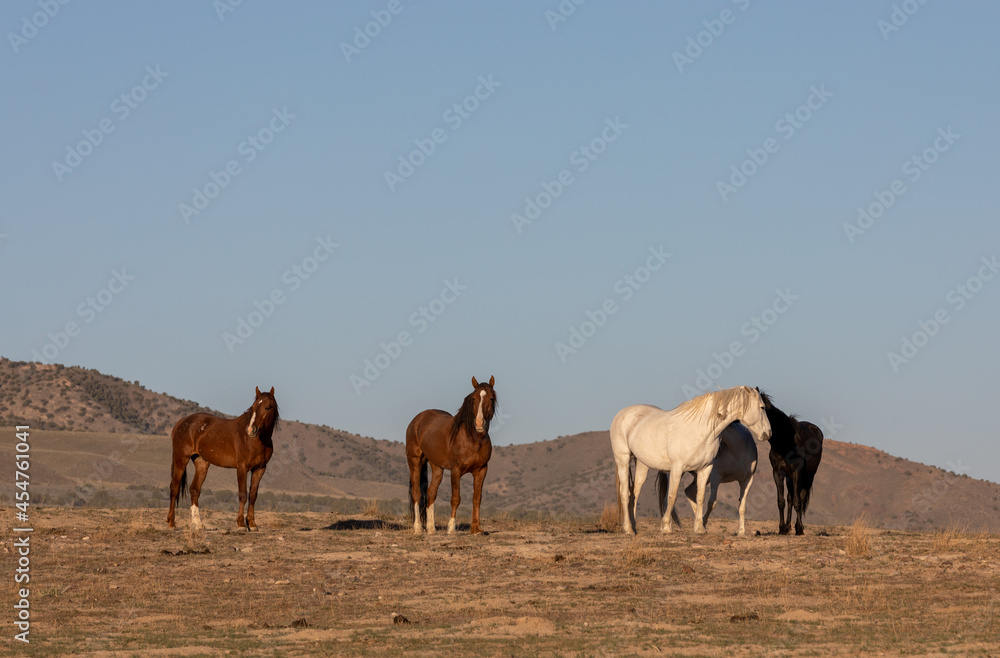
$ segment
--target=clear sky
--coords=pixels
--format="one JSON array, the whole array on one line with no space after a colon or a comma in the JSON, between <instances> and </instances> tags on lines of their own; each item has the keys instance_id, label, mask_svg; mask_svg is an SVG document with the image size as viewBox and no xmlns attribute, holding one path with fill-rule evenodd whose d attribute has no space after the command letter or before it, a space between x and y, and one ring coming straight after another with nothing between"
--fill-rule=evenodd
<instances>
[{"instance_id":1,"label":"clear sky","mask_svg":"<svg viewBox=\"0 0 1000 658\"><path fill-rule=\"evenodd\" d=\"M425 408L457 409L476 378L494 376L504 418L490 432L501 446L606 428L620 407L639 402L671 408L699 391L745 384L769 390L778 406L824 426L826 435L1000 482L995 423L1000 297L997 175L1000 6L993 2L605 2L283 2L101 3L11 0L0 5L0 118L3 128L0 186L1 355L90 367L234 414L248 407L255 386L274 387L285 417L401 441L409 419Z\"/></svg>"}]
</instances>

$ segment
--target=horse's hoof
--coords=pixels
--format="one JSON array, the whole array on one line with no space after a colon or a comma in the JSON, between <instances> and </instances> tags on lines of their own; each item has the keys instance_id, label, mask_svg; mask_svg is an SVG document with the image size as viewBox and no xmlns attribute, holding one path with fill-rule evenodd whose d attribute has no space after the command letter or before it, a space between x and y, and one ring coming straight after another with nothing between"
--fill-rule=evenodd
<instances>
[{"instance_id":1,"label":"horse's hoof","mask_svg":"<svg viewBox=\"0 0 1000 658\"><path fill-rule=\"evenodd\" d=\"M707 529L703 528L695 528L694 530L694 534L707 534Z\"/></svg>"},{"instance_id":2,"label":"horse's hoof","mask_svg":"<svg viewBox=\"0 0 1000 658\"><path fill-rule=\"evenodd\" d=\"M422 534L422 530L419 526L415 526L413 529L413 533L418 536Z\"/></svg>"},{"instance_id":3,"label":"horse's hoof","mask_svg":"<svg viewBox=\"0 0 1000 658\"><path fill-rule=\"evenodd\" d=\"M428 535L432 535L436 533L436 529L437 528L431 527L427 529L427 533Z\"/></svg>"}]
</instances>

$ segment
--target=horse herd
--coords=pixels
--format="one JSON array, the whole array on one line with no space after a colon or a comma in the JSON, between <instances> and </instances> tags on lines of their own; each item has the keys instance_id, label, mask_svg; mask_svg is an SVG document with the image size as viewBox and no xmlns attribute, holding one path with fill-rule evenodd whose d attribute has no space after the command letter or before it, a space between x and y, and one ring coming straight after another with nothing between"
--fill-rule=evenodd
<instances>
[{"instance_id":1,"label":"horse herd","mask_svg":"<svg viewBox=\"0 0 1000 658\"><path fill-rule=\"evenodd\" d=\"M638 495L651 467L658 471L656 483L662 518L661 532L671 532L679 522L674 506L682 474L693 473L694 481L684 490L694 512L694 532L703 533L721 482L739 482L739 536L744 536L747 495L757 466L757 442L769 441L779 514L779 534L789 534L795 509L795 535L804 534L802 518L808 506L811 488L822 454L823 432L815 425L785 414L759 389L741 386L700 395L668 411L648 404L625 407L613 419L610 430L611 446L616 468L616 492L624 533L634 535ZM488 383L472 378L473 391L467 395L456 415L440 410L426 410L416 415L406 428L406 453L410 479L409 497L414 533L435 533L434 504L445 469L450 471L452 494L448 533L455 533L461 476L472 473L474 486L471 533L482 533L479 513L483 486L492 449L488 429L498 403L492 375ZM175 528L175 506L186 489L188 461L194 462L195 472L190 488L192 527L202 526L197 501L210 464L236 469L239 495L237 526L255 530L254 507L259 485L273 451L272 436L280 418L273 387L263 394L257 387L254 403L238 418L226 419L202 412L182 418L172 429L173 452L168 527Z\"/></svg>"}]
</instances>

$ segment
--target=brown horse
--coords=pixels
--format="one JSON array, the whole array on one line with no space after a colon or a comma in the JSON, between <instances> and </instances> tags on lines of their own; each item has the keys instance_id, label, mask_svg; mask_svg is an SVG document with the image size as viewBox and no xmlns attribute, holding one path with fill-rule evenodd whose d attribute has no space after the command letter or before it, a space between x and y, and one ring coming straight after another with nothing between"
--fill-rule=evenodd
<instances>
[{"instance_id":1,"label":"brown horse","mask_svg":"<svg viewBox=\"0 0 1000 658\"><path fill-rule=\"evenodd\" d=\"M247 500L247 473L251 474L249 497L245 527L249 530L257 529L254 518L254 507L260 481L273 452L272 435L280 417L273 387L268 393L262 393L257 387L255 401L242 415L234 419L225 419L205 413L192 414L180 420L172 429L173 458L170 491L170 504L167 521L169 527L175 527L175 505L186 488L186 468L188 460L194 461L195 474L190 487L192 527L202 526L198 508L200 491L210 465L236 469L239 494L239 511L237 517L237 527L244 527L243 508Z\"/></svg>"},{"instance_id":2,"label":"brown horse","mask_svg":"<svg viewBox=\"0 0 1000 658\"><path fill-rule=\"evenodd\" d=\"M410 475L410 504L413 511L414 533L421 534L421 520L425 518L427 533L435 533L433 507L444 469L450 469L452 486L451 515L448 525L448 534L454 534L456 526L456 512L460 502L460 477L472 472L474 485L471 534L480 534L480 505L483 485L492 451L492 445L489 436L489 424L494 414L497 398L494 389L494 379L491 375L490 382L481 384L472 378L473 392L466 397L460 409L454 416L443 410L427 410L420 413L411 421L406 430L406 451ZM432 474L428 486L426 466L429 462Z\"/></svg>"}]
</instances>

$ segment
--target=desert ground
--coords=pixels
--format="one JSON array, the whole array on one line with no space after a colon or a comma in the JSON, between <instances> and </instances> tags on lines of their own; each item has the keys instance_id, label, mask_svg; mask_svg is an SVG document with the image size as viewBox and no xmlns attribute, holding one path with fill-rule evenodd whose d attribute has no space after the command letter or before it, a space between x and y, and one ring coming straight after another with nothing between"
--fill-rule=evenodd
<instances>
[{"instance_id":1,"label":"desert ground","mask_svg":"<svg viewBox=\"0 0 1000 658\"><path fill-rule=\"evenodd\" d=\"M809 525L802 537L776 535L776 522L749 522L747 538L735 538L735 520L710 521L708 534L694 535L688 526L671 535L661 535L657 518L642 518L636 538L610 531L610 517L554 522L485 518L486 535L454 534L414 535L407 519L381 513L374 502L363 514L258 512L259 533L236 530L232 512L202 510L205 532L191 532L185 509L177 530L166 530L163 509L42 508L33 510L30 646L15 641L9 624L6 651L28 655L114 656L451 654L498 655L876 655L929 654L1000 655L1000 534L969 534L957 529L927 533L876 530L861 522L848 527ZM3 540L6 602L15 600L13 537ZM12 509L0 513L4 528L16 527Z\"/></svg>"}]
</instances>

